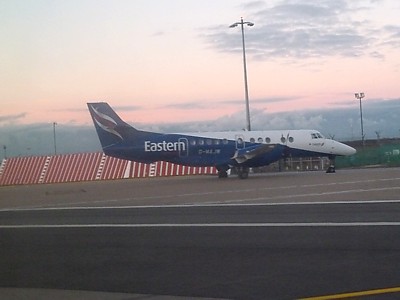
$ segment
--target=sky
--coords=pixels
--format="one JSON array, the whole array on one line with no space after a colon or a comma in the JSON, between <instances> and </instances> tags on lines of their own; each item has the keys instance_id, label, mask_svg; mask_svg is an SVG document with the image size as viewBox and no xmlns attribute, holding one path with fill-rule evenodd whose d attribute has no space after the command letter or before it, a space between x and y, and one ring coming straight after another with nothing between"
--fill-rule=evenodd
<instances>
[{"instance_id":1,"label":"sky","mask_svg":"<svg viewBox=\"0 0 400 300\"><path fill-rule=\"evenodd\" d=\"M270 0L266 1L200 0L118 0L0 0L0 145L11 147L13 130L29 129L44 128L51 131L53 122L57 122L57 130L92 125L86 106L87 101L108 101L130 124L162 129L173 127L180 131L188 127L200 130L214 128L217 123L219 128L234 130L245 127L245 116L241 27L228 28L242 17L255 25L244 27L252 127L267 125L271 128L292 125L314 126L345 138L357 135L359 119L358 101L353 94L357 92L365 92L364 107L386 108L388 113L399 113L400 95L400 2L395 0ZM366 133L374 137L374 131L384 131L388 135L398 135L400 127L397 119L376 116L374 111L365 111L366 124L376 124ZM346 115L344 133L336 133L326 120L337 120L334 115L340 118ZM20 146L27 149L35 146Z\"/></svg>"}]
</instances>

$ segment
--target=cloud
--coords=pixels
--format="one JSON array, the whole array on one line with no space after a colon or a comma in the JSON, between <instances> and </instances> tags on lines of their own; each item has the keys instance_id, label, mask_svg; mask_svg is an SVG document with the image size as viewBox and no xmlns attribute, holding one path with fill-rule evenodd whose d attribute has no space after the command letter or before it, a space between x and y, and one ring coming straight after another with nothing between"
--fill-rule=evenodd
<instances>
[{"instance_id":1,"label":"cloud","mask_svg":"<svg viewBox=\"0 0 400 300\"><path fill-rule=\"evenodd\" d=\"M261 9L265 6L265 2L263 1L252 1L250 2L244 3L242 6L244 10L248 10Z\"/></svg>"},{"instance_id":2,"label":"cloud","mask_svg":"<svg viewBox=\"0 0 400 300\"><path fill-rule=\"evenodd\" d=\"M384 46L389 46L395 48L396 48L400 47L400 26L398 26L388 25L384 27L384 40L380 43Z\"/></svg>"},{"instance_id":3,"label":"cloud","mask_svg":"<svg viewBox=\"0 0 400 300\"><path fill-rule=\"evenodd\" d=\"M128 105L124 106L115 106L114 109L118 111L137 111L143 109L143 107L134 105Z\"/></svg>"},{"instance_id":4,"label":"cloud","mask_svg":"<svg viewBox=\"0 0 400 300\"><path fill-rule=\"evenodd\" d=\"M166 34L165 31L156 31L158 32L154 32L151 36L153 37L157 37L164 36Z\"/></svg>"},{"instance_id":5,"label":"cloud","mask_svg":"<svg viewBox=\"0 0 400 300\"><path fill-rule=\"evenodd\" d=\"M255 27L245 28L246 42L246 48L248 55L258 60L263 60L277 58L293 59L316 58L323 58L331 56L348 57L356 57L369 56L373 58L383 59L384 55L379 46L384 44L393 47L397 47L400 41L399 27L389 25L379 29L374 29L368 20L361 22L352 19L353 11L370 10L379 3L372 2L368 6L361 6L360 2L353 2L341 0L334 1L326 0L317 1L297 0L283 0L272 5L267 2L257 1L245 6L251 13L245 21L255 22ZM240 30L230 29L225 26L214 27L207 29L204 37L208 44L222 52L228 53L233 52L242 52L241 40L238 36Z\"/></svg>"},{"instance_id":6,"label":"cloud","mask_svg":"<svg viewBox=\"0 0 400 300\"><path fill-rule=\"evenodd\" d=\"M269 113L265 111L255 110L251 110L251 122L253 130L308 129L314 129L319 130L327 136L335 136L336 139L345 140L350 140L359 139L360 133L360 116L358 102L354 101L349 105L327 109L303 110L287 112L273 113ZM398 122L398 116L400 112L400 98L398 99L371 99L363 101L363 112L364 130L367 139L375 138L375 131L381 131L381 137L398 137L400 130L400 126L395 127ZM160 132L198 132L242 130L245 126L245 115L244 110L230 115L223 116L215 120L206 122L194 122L178 123L147 125L145 130L154 130Z\"/></svg>"},{"instance_id":7,"label":"cloud","mask_svg":"<svg viewBox=\"0 0 400 300\"><path fill-rule=\"evenodd\" d=\"M207 105L197 102L187 102L183 103L178 103L166 105L161 107L162 108L170 109L189 110L195 109L197 110L202 109L206 109L207 107Z\"/></svg>"},{"instance_id":8,"label":"cloud","mask_svg":"<svg viewBox=\"0 0 400 300\"><path fill-rule=\"evenodd\" d=\"M23 112L25 113L22 113L14 115L7 115L1 116L0 114L0 126L1 124L2 123L11 123L17 121L26 117L27 113Z\"/></svg>"},{"instance_id":9,"label":"cloud","mask_svg":"<svg viewBox=\"0 0 400 300\"><path fill-rule=\"evenodd\" d=\"M338 140L345 141L361 139L359 104L355 100L352 105L330 109L321 109L274 113L257 110L251 110L251 122L253 130L308 129L315 129L320 131L327 137L334 137ZM6 145L8 156L49 155L54 154L53 125L46 123L37 123L26 125L14 125L0 126L0 147ZM398 118L400 111L400 98L395 99L368 99L363 101L363 112L364 130L367 139L375 139L377 131L381 138L388 137L399 137L400 129ZM242 130L245 126L245 115L243 111L230 115L226 115L211 121L161 124L141 124L139 129L164 133L173 132L197 132ZM74 153L102 151L93 125L85 126L59 124L56 128L57 148L57 153ZM0 150L0 160L4 154ZM135 126L139 124L131 124Z\"/></svg>"},{"instance_id":10,"label":"cloud","mask_svg":"<svg viewBox=\"0 0 400 300\"><path fill-rule=\"evenodd\" d=\"M283 102L289 102L297 99L300 97L288 96L281 96L279 97L270 97L259 99L252 99L251 102L254 103L262 104L266 103L266 104L270 103ZM243 100L240 101L243 102Z\"/></svg>"},{"instance_id":11,"label":"cloud","mask_svg":"<svg viewBox=\"0 0 400 300\"><path fill-rule=\"evenodd\" d=\"M53 128L52 124L44 123L35 123L31 124L24 124L0 126L0 147L6 146L8 157L19 156L44 155L50 155L54 154L54 141ZM92 152L101 150L99 142L93 126L80 126L59 124L56 128L56 141L58 153L71 153ZM0 153L0 161L3 157L3 153Z\"/></svg>"},{"instance_id":12,"label":"cloud","mask_svg":"<svg viewBox=\"0 0 400 300\"><path fill-rule=\"evenodd\" d=\"M158 107L160 109L165 109L186 110L206 110L213 109L217 106L222 107L235 105L233 106L243 106L245 100L241 99L237 99L235 100L225 100L213 102L201 102L195 101L182 103L178 103L170 104ZM252 99L250 103L257 104L264 104L280 102L286 102L295 100L300 97L288 96L289 97L283 96L276 96L274 97L268 97L256 99Z\"/></svg>"}]
</instances>

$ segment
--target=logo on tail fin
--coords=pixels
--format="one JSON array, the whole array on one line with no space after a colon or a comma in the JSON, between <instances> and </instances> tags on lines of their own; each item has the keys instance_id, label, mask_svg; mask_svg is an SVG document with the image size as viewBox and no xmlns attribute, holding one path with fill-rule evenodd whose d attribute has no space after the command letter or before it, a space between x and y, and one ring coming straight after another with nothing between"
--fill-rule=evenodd
<instances>
[{"instance_id":1,"label":"logo on tail fin","mask_svg":"<svg viewBox=\"0 0 400 300\"><path fill-rule=\"evenodd\" d=\"M97 125L104 130L118 137L122 140L123 138L120 133L118 133L115 129L117 125L117 122L109 116L100 112L93 106L91 106L92 109L94 113L93 118Z\"/></svg>"}]
</instances>

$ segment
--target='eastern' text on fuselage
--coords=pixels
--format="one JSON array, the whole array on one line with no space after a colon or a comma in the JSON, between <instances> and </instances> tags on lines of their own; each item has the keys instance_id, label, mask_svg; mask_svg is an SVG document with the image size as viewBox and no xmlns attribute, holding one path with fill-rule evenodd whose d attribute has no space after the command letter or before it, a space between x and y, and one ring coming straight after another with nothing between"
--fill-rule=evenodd
<instances>
[{"instance_id":1,"label":"'eastern' text on fuselage","mask_svg":"<svg viewBox=\"0 0 400 300\"><path fill-rule=\"evenodd\" d=\"M144 148L145 152L167 152L182 151L186 151L186 145L185 143L181 141L175 142L169 142L165 141L154 143L156 142L146 141L144 143Z\"/></svg>"}]
</instances>

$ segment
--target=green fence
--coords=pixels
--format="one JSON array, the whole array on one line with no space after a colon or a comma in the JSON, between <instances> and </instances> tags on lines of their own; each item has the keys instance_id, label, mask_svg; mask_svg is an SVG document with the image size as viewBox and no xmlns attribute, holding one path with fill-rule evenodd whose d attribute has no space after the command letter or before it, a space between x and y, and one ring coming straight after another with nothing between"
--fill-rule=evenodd
<instances>
[{"instance_id":1,"label":"green fence","mask_svg":"<svg viewBox=\"0 0 400 300\"><path fill-rule=\"evenodd\" d=\"M369 166L379 165L384 166L400 166L400 144L392 144L388 145L377 145L373 147L369 146L363 147L357 147L357 154L347 157L336 157L336 167L339 168Z\"/></svg>"}]
</instances>

